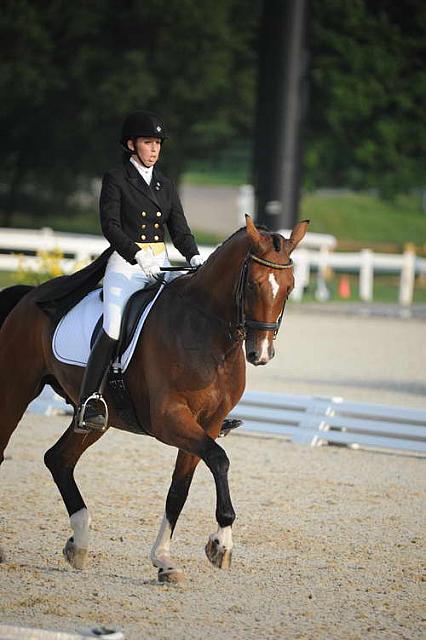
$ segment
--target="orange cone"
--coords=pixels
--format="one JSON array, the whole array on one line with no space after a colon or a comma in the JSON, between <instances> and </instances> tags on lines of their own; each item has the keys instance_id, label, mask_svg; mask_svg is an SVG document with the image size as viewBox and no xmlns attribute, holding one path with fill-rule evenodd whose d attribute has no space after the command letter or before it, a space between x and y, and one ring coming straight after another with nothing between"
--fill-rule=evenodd
<instances>
[{"instance_id":1,"label":"orange cone","mask_svg":"<svg viewBox=\"0 0 426 640\"><path fill-rule=\"evenodd\" d=\"M341 276L339 283L338 292L340 298L347 299L351 297L351 291L350 282L348 276Z\"/></svg>"}]
</instances>

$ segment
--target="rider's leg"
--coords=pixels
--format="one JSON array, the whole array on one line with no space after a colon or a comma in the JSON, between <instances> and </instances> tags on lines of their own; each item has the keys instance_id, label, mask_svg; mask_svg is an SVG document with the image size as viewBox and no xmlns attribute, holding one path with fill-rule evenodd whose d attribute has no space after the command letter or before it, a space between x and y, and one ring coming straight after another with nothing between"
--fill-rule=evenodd
<instances>
[{"instance_id":1,"label":"rider's leg","mask_svg":"<svg viewBox=\"0 0 426 640\"><path fill-rule=\"evenodd\" d=\"M80 392L80 403L75 427L77 431L103 430L107 427L106 420L106 405L102 395L108 371L111 364L120 334L121 322L123 311L128 300L133 293L146 285L147 280L138 265L132 265L128 263L115 252L109 260L104 277L103 292L104 298L103 313L104 311L103 327L92 349L85 372Z\"/></svg>"},{"instance_id":2,"label":"rider's leg","mask_svg":"<svg viewBox=\"0 0 426 640\"><path fill-rule=\"evenodd\" d=\"M106 408L102 396L104 386L108 370L113 358L115 349L117 344L117 340L113 339L102 329L97 337L91 352L84 374L82 384L80 390L80 404L76 429L80 431L97 430L104 430L106 427Z\"/></svg>"}]
</instances>

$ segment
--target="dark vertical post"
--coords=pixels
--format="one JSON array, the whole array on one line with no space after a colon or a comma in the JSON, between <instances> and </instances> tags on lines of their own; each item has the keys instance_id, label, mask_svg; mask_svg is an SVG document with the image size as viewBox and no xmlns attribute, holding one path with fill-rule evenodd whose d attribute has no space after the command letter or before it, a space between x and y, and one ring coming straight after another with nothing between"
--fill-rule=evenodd
<instances>
[{"instance_id":1,"label":"dark vertical post","mask_svg":"<svg viewBox=\"0 0 426 640\"><path fill-rule=\"evenodd\" d=\"M259 37L259 73L254 158L254 180L256 204L256 221L265 224L273 230L292 227L297 220L300 188L301 142L301 124L304 107L304 77L307 61L305 46L306 18L308 0L264 0Z\"/></svg>"}]
</instances>

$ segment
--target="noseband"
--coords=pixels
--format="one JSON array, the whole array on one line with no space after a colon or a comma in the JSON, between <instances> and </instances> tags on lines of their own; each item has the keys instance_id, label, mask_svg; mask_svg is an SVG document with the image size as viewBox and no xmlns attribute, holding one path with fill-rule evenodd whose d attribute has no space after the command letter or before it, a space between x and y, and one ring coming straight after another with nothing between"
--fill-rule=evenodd
<instances>
[{"instance_id":1,"label":"noseband","mask_svg":"<svg viewBox=\"0 0 426 640\"><path fill-rule=\"evenodd\" d=\"M247 334L247 329L253 329L263 331L273 331L275 339L281 324L284 310L284 305L277 322L265 322L252 319L247 317L245 311L245 300L249 263L252 260L264 266L279 270L293 268L293 261L290 259L288 263L284 264L277 263L258 257L250 252L245 259L241 270L239 280L236 289L235 299L237 310L237 334L241 339L245 339Z\"/></svg>"}]
</instances>

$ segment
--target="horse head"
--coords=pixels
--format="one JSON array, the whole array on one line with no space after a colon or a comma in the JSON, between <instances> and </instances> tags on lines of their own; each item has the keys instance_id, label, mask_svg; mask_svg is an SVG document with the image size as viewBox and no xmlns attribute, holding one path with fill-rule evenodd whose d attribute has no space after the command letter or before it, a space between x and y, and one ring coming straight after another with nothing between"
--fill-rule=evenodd
<instances>
[{"instance_id":1,"label":"horse head","mask_svg":"<svg viewBox=\"0 0 426 640\"><path fill-rule=\"evenodd\" d=\"M294 286L293 264L290 256L306 234L309 222L306 220L296 224L289 239L285 239L282 235L256 228L251 217L246 215L246 230L249 240L250 248L240 288L241 292L240 309L242 320L246 334L246 359L255 366L267 364L275 355L273 341L279 328L287 299Z\"/></svg>"}]
</instances>

